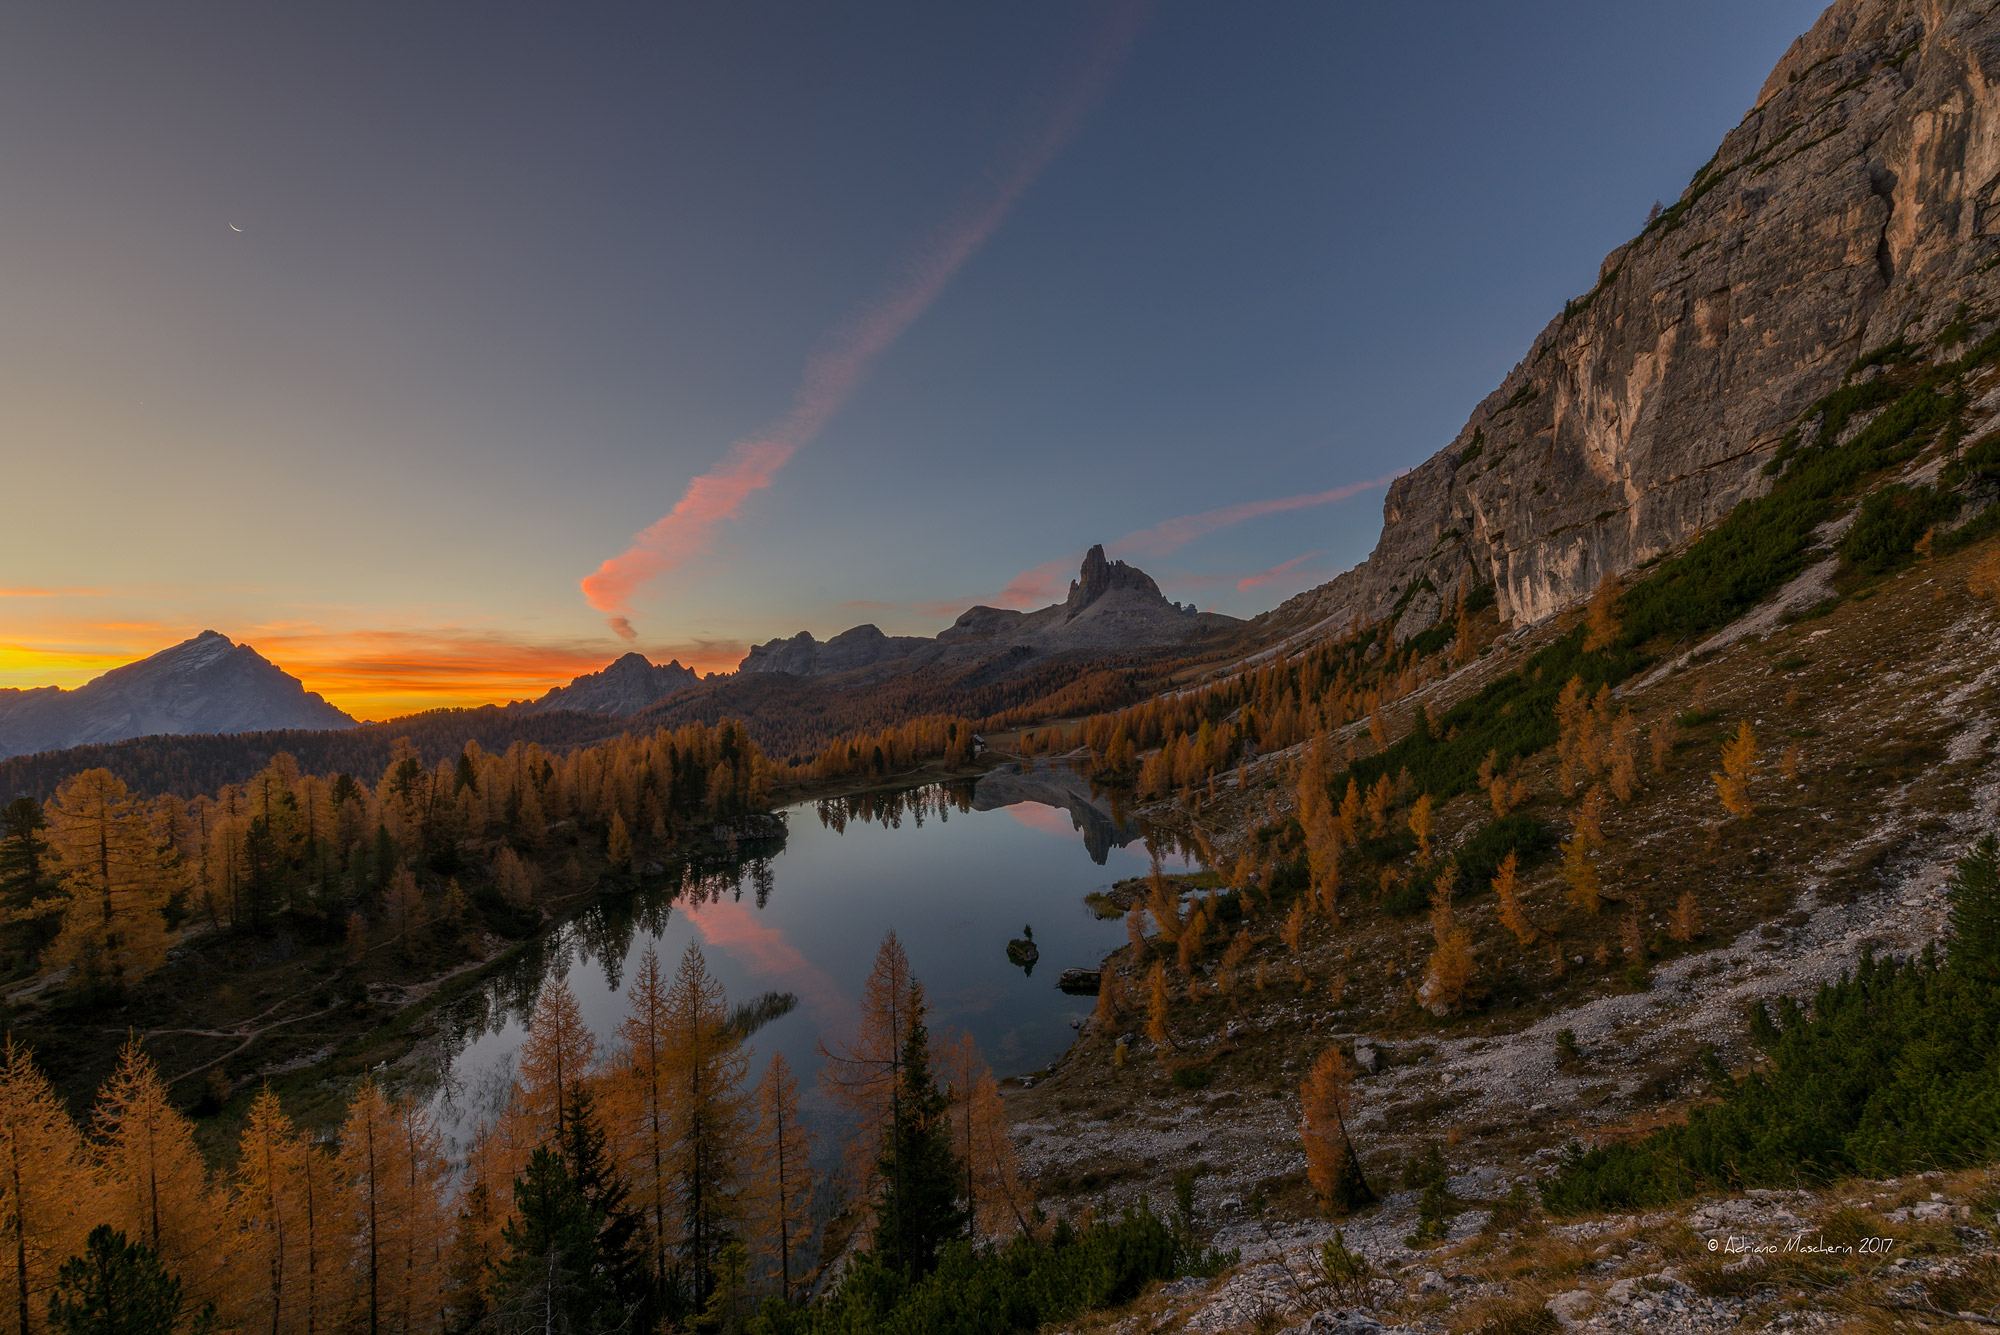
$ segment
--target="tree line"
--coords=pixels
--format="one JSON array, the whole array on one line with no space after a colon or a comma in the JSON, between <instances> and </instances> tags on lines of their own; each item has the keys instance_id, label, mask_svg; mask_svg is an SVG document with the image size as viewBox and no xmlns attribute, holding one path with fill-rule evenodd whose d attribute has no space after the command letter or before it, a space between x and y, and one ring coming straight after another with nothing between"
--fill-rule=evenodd
<instances>
[{"instance_id":1,"label":"tree line","mask_svg":"<svg viewBox=\"0 0 2000 1335\"><path fill-rule=\"evenodd\" d=\"M664 854L687 836L768 806L774 771L740 724L728 722L621 736L562 754L518 742L496 755L469 741L451 758L427 764L413 745L399 744L376 779L308 774L284 752L248 781L195 797L138 797L108 769L91 769L67 778L46 804L24 796L0 809L0 937L12 975L68 969L75 993L115 997L159 968L176 936L190 929L262 931L280 921L313 935L359 939L386 931L404 936L425 921L480 912L502 921L529 914L543 861L588 837L614 866ZM573 852L562 875L581 879Z\"/></svg>"},{"instance_id":2,"label":"tree line","mask_svg":"<svg viewBox=\"0 0 2000 1335\"><path fill-rule=\"evenodd\" d=\"M331 1138L295 1123L268 1085L249 1107L230 1172L213 1174L140 1041L128 1041L86 1124L78 1124L21 1044L0 1046L0 1261L7 1273L0 1332L286 1332L630 1331L741 1328L762 1301L767 1327L803 1298L817 1266L815 1137L800 1115L797 1079L780 1053L751 1081L746 1036L698 947L691 944L671 976L648 949L627 991L626 1016L609 1045L599 1045L562 978L541 989L507 1102L458 1163L449 1159L428 1105L363 1078ZM868 1241L860 1265L906 1286L923 1279L953 1240L1034 1232L1039 1223L1016 1174L993 1076L968 1036L931 1037L923 988L891 932L865 987L854 1042L824 1048L823 1088L853 1120L838 1173L850 1220Z\"/></svg>"}]
</instances>

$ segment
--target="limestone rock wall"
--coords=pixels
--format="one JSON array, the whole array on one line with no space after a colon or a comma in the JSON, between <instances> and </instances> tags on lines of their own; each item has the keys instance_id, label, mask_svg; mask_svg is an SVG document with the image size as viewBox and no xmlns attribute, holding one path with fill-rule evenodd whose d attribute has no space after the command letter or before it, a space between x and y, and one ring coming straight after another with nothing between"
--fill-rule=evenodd
<instances>
[{"instance_id":1,"label":"limestone rock wall","mask_svg":"<svg viewBox=\"0 0 2000 1335\"><path fill-rule=\"evenodd\" d=\"M1377 620L1425 578L1445 602L1469 582L1494 584L1502 614L1515 625L1540 620L1586 597L1606 571L1624 572L1680 544L1768 485L1760 470L1802 411L1838 383L1855 356L1897 338L1933 338L1967 302L1974 317L2000 315L2000 33L2000 5L1990 0L1837 0L1777 64L1754 105L1674 205L1604 260L1598 285L1555 317L1447 447L1390 487L1380 542L1367 562L1288 603L1279 613ZM1437 615L1439 600L1423 592L1409 602L1398 631L1413 634Z\"/></svg>"}]
</instances>

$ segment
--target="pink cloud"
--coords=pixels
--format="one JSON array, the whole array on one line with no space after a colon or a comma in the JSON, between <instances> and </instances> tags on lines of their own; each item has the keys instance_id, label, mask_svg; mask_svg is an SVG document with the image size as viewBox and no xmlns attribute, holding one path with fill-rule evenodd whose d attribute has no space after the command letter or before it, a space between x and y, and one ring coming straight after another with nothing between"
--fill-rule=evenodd
<instances>
[{"instance_id":1,"label":"pink cloud","mask_svg":"<svg viewBox=\"0 0 2000 1335\"><path fill-rule=\"evenodd\" d=\"M1329 490L1249 502L1165 520L1108 544L1107 554L1117 557L1158 557L1172 553L1193 540L1253 518L1334 503L1393 483L1406 469L1372 480L1348 484ZM1030 609L1058 600L1067 591L1067 583L1082 558L1080 553L1055 559L1020 573L994 601L994 605ZM957 615L976 600L962 599L915 605L925 615ZM1236 581L1238 576L1176 575L1175 583L1195 586ZM1238 583L1241 590L1263 584L1307 558L1302 559Z\"/></svg>"},{"instance_id":2,"label":"pink cloud","mask_svg":"<svg viewBox=\"0 0 2000 1335\"><path fill-rule=\"evenodd\" d=\"M1322 491L1249 502L1169 519L1117 540L1109 550L1120 556L1157 557L1170 554L1195 539L1256 517L1330 504L1388 485L1408 470L1398 470L1386 476Z\"/></svg>"},{"instance_id":3,"label":"pink cloud","mask_svg":"<svg viewBox=\"0 0 2000 1335\"><path fill-rule=\"evenodd\" d=\"M849 1007L848 997L826 971L811 963L776 929L757 921L749 908L732 900L722 899L687 907L683 910L708 942L759 975L782 982L787 989L798 992L817 1011L827 1016L844 1015Z\"/></svg>"},{"instance_id":4,"label":"pink cloud","mask_svg":"<svg viewBox=\"0 0 2000 1335\"><path fill-rule=\"evenodd\" d=\"M1053 807L1035 803L1020 803L1003 808L1007 814L1025 827L1041 832L1069 838L1074 836L1077 828L1074 819L1066 811Z\"/></svg>"},{"instance_id":5,"label":"pink cloud","mask_svg":"<svg viewBox=\"0 0 2000 1335\"><path fill-rule=\"evenodd\" d=\"M672 511L635 536L626 551L603 562L580 586L589 606L606 614L613 629L628 640L636 636L630 620L632 598L644 584L707 549L718 526L737 514L748 495L767 487L796 451L812 441L854 393L874 362L929 308L966 261L982 247L1039 175L1076 132L1085 115L1116 72L1137 33L1145 9L1128 2L1110 11L1088 58L1079 66L1039 129L1021 144L965 200L930 242L918 251L880 300L862 307L832 332L807 363L790 411L765 433L734 443L716 468L695 478Z\"/></svg>"},{"instance_id":6,"label":"pink cloud","mask_svg":"<svg viewBox=\"0 0 2000 1335\"><path fill-rule=\"evenodd\" d=\"M1262 572L1244 577L1237 582L1236 586L1239 591L1244 591L1270 583L1290 572L1305 562L1323 553L1319 549L1294 558Z\"/></svg>"}]
</instances>

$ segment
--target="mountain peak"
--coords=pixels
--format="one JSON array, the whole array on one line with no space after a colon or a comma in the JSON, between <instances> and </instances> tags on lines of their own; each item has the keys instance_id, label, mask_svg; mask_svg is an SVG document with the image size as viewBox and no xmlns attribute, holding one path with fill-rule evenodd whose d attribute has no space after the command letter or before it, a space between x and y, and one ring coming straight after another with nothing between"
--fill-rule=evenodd
<instances>
[{"instance_id":1,"label":"mountain peak","mask_svg":"<svg viewBox=\"0 0 2000 1335\"><path fill-rule=\"evenodd\" d=\"M1102 544L1095 544L1086 554L1081 565L1078 579L1072 581L1065 604L1065 621L1071 619L1114 589L1129 589L1140 595L1163 604L1167 602L1154 580L1143 571L1122 561L1108 561Z\"/></svg>"},{"instance_id":2,"label":"mountain peak","mask_svg":"<svg viewBox=\"0 0 2000 1335\"><path fill-rule=\"evenodd\" d=\"M355 720L251 649L212 629L134 662L110 670L75 690L48 689L0 697L0 757L161 734L219 734L275 730L329 730L355 727Z\"/></svg>"},{"instance_id":3,"label":"mountain peak","mask_svg":"<svg viewBox=\"0 0 2000 1335\"><path fill-rule=\"evenodd\" d=\"M657 701L697 683L697 673L675 661L663 666L654 664L638 651L628 651L599 671L575 677L567 686L551 689L540 698L521 707L523 712L534 713L562 710L626 717L635 714Z\"/></svg>"}]
</instances>

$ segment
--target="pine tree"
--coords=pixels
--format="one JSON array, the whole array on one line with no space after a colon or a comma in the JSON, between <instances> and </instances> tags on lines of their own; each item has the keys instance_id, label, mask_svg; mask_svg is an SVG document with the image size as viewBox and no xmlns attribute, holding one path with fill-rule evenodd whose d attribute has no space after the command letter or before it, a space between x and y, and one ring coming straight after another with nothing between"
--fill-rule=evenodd
<instances>
[{"instance_id":1,"label":"pine tree","mask_svg":"<svg viewBox=\"0 0 2000 1335\"><path fill-rule=\"evenodd\" d=\"M1966 976L1991 981L2000 977L2000 843L1989 833L1959 862L1950 884L1950 967Z\"/></svg>"},{"instance_id":2,"label":"pine tree","mask_svg":"<svg viewBox=\"0 0 2000 1335\"><path fill-rule=\"evenodd\" d=\"M569 1101L571 1109L560 1145L564 1164L585 1203L600 1222L596 1245L596 1262L611 1296L637 1317L646 1301L650 1286L638 1245L641 1219L629 1207L628 1190L607 1151L607 1138L596 1111L595 1099L588 1084L578 1080ZM650 1322L639 1318L636 1327L643 1330Z\"/></svg>"},{"instance_id":3,"label":"pine tree","mask_svg":"<svg viewBox=\"0 0 2000 1335\"><path fill-rule=\"evenodd\" d=\"M63 1263L49 1306L50 1324L65 1335L173 1335L183 1306L182 1283L166 1270L153 1248L129 1241L124 1233L102 1223L90 1232L83 1253Z\"/></svg>"},{"instance_id":4,"label":"pine tree","mask_svg":"<svg viewBox=\"0 0 2000 1335\"><path fill-rule=\"evenodd\" d=\"M884 1187L877 1208L872 1247L880 1259L909 1282L931 1271L942 1243L965 1232L966 1218L957 1201L962 1172L950 1145L947 1100L934 1084L921 985L912 982L905 1010L910 1019L900 1063L897 1104L889 1143L877 1167Z\"/></svg>"},{"instance_id":5,"label":"pine tree","mask_svg":"<svg viewBox=\"0 0 2000 1335\"><path fill-rule=\"evenodd\" d=\"M100 1191L82 1136L52 1087L34 1064L28 1050L8 1035L0 1047L0 1157L0 1245L4 1245L7 1320L0 1327L10 1335L25 1335L43 1325L39 1319L61 1263L82 1247L88 1224L99 1208Z\"/></svg>"},{"instance_id":6,"label":"pine tree","mask_svg":"<svg viewBox=\"0 0 2000 1335\"><path fill-rule=\"evenodd\" d=\"M602 1222L568 1172L559 1153L546 1145L535 1148L513 1189L514 1212L501 1231L508 1252L494 1273L491 1325L504 1332L581 1335L616 1328L602 1318L615 1300L610 1283L599 1268L597 1248Z\"/></svg>"}]
</instances>

